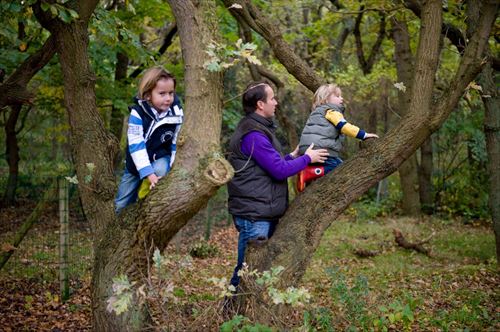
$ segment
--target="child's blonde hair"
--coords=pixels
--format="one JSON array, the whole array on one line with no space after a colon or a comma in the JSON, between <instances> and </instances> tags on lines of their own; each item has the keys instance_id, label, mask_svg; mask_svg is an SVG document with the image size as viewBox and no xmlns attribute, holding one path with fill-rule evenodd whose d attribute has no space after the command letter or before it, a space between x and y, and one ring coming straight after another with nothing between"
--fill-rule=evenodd
<instances>
[{"instance_id":1,"label":"child's blonde hair","mask_svg":"<svg viewBox=\"0 0 500 332\"><path fill-rule=\"evenodd\" d=\"M312 109L312 112L315 108L323 104L325 104L329 96L333 94L336 96L340 96L341 94L341 90L339 86L335 84L327 84L320 86L316 91L314 95L311 111Z\"/></svg>"},{"instance_id":2,"label":"child's blonde hair","mask_svg":"<svg viewBox=\"0 0 500 332\"><path fill-rule=\"evenodd\" d=\"M175 77L162 67L158 66L157 67L153 67L147 70L144 74L139 84L138 93L138 98L143 100L147 100L151 92L155 87L158 81L162 79L169 79L173 80L174 84L174 88L175 90L176 82Z\"/></svg>"}]
</instances>

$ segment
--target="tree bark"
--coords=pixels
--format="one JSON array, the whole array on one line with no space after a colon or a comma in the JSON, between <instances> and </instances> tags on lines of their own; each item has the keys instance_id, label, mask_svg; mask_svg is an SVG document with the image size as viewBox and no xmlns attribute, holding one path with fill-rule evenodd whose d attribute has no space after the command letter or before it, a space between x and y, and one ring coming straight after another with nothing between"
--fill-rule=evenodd
<instances>
[{"instance_id":1,"label":"tree bark","mask_svg":"<svg viewBox=\"0 0 500 332\"><path fill-rule=\"evenodd\" d=\"M430 214L434 211L434 207L432 178L433 166L433 157L432 136L425 140L425 141L420 148L420 164L418 168L419 186L419 192L420 198L421 208L424 213Z\"/></svg>"},{"instance_id":2,"label":"tree bark","mask_svg":"<svg viewBox=\"0 0 500 332\"><path fill-rule=\"evenodd\" d=\"M409 111L410 101L412 87L413 67L414 60L410 47L410 38L406 22L392 18L392 35L395 47L395 59L397 71L398 82L403 82L407 91L398 90L398 102L400 115L405 116ZM403 163L399 169L400 184L402 192L402 206L403 214L408 215L420 215L420 201L418 187L417 159L415 154Z\"/></svg>"},{"instance_id":3,"label":"tree bark","mask_svg":"<svg viewBox=\"0 0 500 332\"><path fill-rule=\"evenodd\" d=\"M264 247L249 251L247 261L252 269L268 270L273 266L284 265L285 269L280 276L280 285L296 285L303 275L312 254L318 245L324 232L348 205L378 181L394 172L427 138L430 134L438 129L454 108L465 89L481 69L482 56L495 16L497 4L492 2L485 4L481 19L477 23L478 29L470 40L454 79L441 99L435 105L431 103L435 75L439 58L439 33L441 25L441 1L435 0L426 2L423 9L420 37L415 67L415 75L413 80L409 112L399 125L382 138L372 143L370 147L361 151L354 157L335 171L316 181L302 194L296 198L279 224L275 234ZM266 316L265 312L259 311L254 317L261 322ZM317 197L329 197L329 200L317 200Z\"/></svg>"},{"instance_id":4,"label":"tree bark","mask_svg":"<svg viewBox=\"0 0 500 332\"><path fill-rule=\"evenodd\" d=\"M179 149L173 169L145 199L135 206L126 209L120 216L120 221L110 225L97 246L92 286L94 327L98 330L109 331L141 330L148 325L148 314L136 301L131 309L119 316L106 311L106 301L111 293L112 278L122 273L139 282L146 273L146 258L153 253L149 249L153 246L163 250L174 235L186 224L188 220L202 208L221 185L225 184L233 176L233 170L221 154L219 145L222 116L222 73L210 73L202 67L206 57L205 51L212 40L217 39L217 20L214 1L204 1L198 2L175 0L168 1L177 20L185 66L185 114L189 114L185 119L185 123L178 144Z\"/></svg>"},{"instance_id":5,"label":"tree bark","mask_svg":"<svg viewBox=\"0 0 500 332\"><path fill-rule=\"evenodd\" d=\"M128 65L129 61L128 55L122 52L117 52L116 56L116 60L115 75L114 80L116 85L122 85L126 83ZM110 128L111 132L120 142L123 134L124 117L121 109L116 108L114 104L112 107L111 111Z\"/></svg>"},{"instance_id":6,"label":"tree bark","mask_svg":"<svg viewBox=\"0 0 500 332\"><path fill-rule=\"evenodd\" d=\"M488 157L489 189L489 204L495 237L497 253L497 263L500 264L500 105L498 93L498 85L500 81L498 76L498 72L494 72L489 64L483 71L481 75L481 79L483 84L483 101L485 110L484 119L484 132L486 136L486 148L488 152Z\"/></svg>"},{"instance_id":7,"label":"tree bark","mask_svg":"<svg viewBox=\"0 0 500 332\"><path fill-rule=\"evenodd\" d=\"M3 91L0 95L0 109L7 105L30 103L34 95L27 90L27 85L33 76L48 63L55 53L55 38L51 35L45 42L41 49L32 55L28 57L4 83L0 85L0 91Z\"/></svg>"},{"instance_id":8,"label":"tree bark","mask_svg":"<svg viewBox=\"0 0 500 332\"><path fill-rule=\"evenodd\" d=\"M6 205L10 205L14 203L17 184L19 165L19 147L17 138L16 127L17 122L22 108L22 104L12 105L9 116L5 124L6 144L6 158L9 168L8 180L3 199L3 203Z\"/></svg>"}]
</instances>

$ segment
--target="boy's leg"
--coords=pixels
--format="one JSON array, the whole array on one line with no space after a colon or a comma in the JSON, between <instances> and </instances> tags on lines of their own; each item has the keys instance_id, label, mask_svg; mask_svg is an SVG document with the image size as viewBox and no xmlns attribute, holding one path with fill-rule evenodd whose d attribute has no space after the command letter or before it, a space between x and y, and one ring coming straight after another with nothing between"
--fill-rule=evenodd
<instances>
[{"instance_id":1,"label":"boy's leg","mask_svg":"<svg viewBox=\"0 0 500 332\"><path fill-rule=\"evenodd\" d=\"M328 157L325 162L324 165L324 171L325 175L330 172L334 170L336 167L340 166L343 162L343 160L341 158L337 157Z\"/></svg>"},{"instance_id":2,"label":"boy's leg","mask_svg":"<svg viewBox=\"0 0 500 332\"><path fill-rule=\"evenodd\" d=\"M170 156L166 156L159 159L155 160L152 164L154 171L157 176L165 176L170 170Z\"/></svg>"},{"instance_id":3,"label":"boy's leg","mask_svg":"<svg viewBox=\"0 0 500 332\"><path fill-rule=\"evenodd\" d=\"M134 175L130 173L125 169L124 173L121 179L118 190L115 200L115 212L118 213L125 207L133 203L137 200L137 193L140 182L139 176Z\"/></svg>"}]
</instances>

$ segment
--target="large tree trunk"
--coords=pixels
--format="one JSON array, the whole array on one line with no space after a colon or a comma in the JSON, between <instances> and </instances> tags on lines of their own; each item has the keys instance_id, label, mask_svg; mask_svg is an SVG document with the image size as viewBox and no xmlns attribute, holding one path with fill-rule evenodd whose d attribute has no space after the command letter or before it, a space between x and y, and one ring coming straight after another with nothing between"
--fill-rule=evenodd
<instances>
[{"instance_id":1,"label":"large tree trunk","mask_svg":"<svg viewBox=\"0 0 500 332\"><path fill-rule=\"evenodd\" d=\"M147 197L144 201L125 210L120 221L111 225L103 235L97 248L92 287L94 328L98 330L108 331L143 330L148 323L147 312L135 302L131 310L119 316L106 311L106 301L111 294L112 278L122 273L139 282L142 276L146 274L146 258L153 253L149 250L152 245L162 250L173 236L180 230L195 213L204 206L217 189L232 177L232 168L222 157L219 145L222 116L222 73L210 73L202 67L207 58L204 52L211 40L217 39L217 19L215 15L215 1L203 1L196 4L190 1L170 0L170 4L177 21L186 70L185 75L185 122L178 145L180 149L173 169Z\"/></svg>"},{"instance_id":2,"label":"large tree trunk","mask_svg":"<svg viewBox=\"0 0 500 332\"><path fill-rule=\"evenodd\" d=\"M489 190L489 205L492 219L496 242L497 263L500 264L500 107L498 89L500 82L498 72L493 71L490 65L486 66L481 75L481 81L483 89L483 101L485 108L484 128L486 139L486 144L488 156Z\"/></svg>"},{"instance_id":3,"label":"large tree trunk","mask_svg":"<svg viewBox=\"0 0 500 332\"><path fill-rule=\"evenodd\" d=\"M69 116L73 157L80 182L79 188L85 212L94 231L94 262L92 290L93 329L100 331L117 331L142 330L147 324L147 312L135 302L131 310L119 316L106 311L106 301L111 295L112 278L123 273L138 282L145 273L148 250L152 245L162 250L168 242L208 200L218 188L231 178L233 170L219 151L220 128L222 116L222 74L207 72L203 67L206 57L204 51L217 34L217 19L215 15L215 2L205 1L194 4L190 1L171 0L170 4L178 21L186 70L185 112L187 116L178 144L180 149L173 169L143 201L126 209L117 218L114 213L113 200L116 190L113 175L113 161L118 145L113 135L104 129L104 124L96 108L94 85L94 76L89 66L87 51L87 22L98 1L81 1L77 4L80 20L66 24L46 16L39 7L35 7L35 12L40 22L56 35L65 88L65 102ZM95 167L90 184L81 180L89 174L88 163L93 163Z\"/></svg>"},{"instance_id":4,"label":"large tree trunk","mask_svg":"<svg viewBox=\"0 0 500 332\"><path fill-rule=\"evenodd\" d=\"M396 18L392 18L392 35L395 47L395 59L397 71L398 82L403 82L406 87L406 91L398 91L398 107L400 114L404 117L409 111L411 92L412 88L413 66L414 61L410 46L410 38L406 22L397 20ZM415 153L399 167L399 172L400 184L402 192L402 210L405 215L418 215L420 212L420 203L418 187L417 159Z\"/></svg>"},{"instance_id":5,"label":"large tree trunk","mask_svg":"<svg viewBox=\"0 0 500 332\"><path fill-rule=\"evenodd\" d=\"M419 45L416 58L415 71L409 113L396 128L348 161L334 172L316 181L302 194L297 197L279 224L275 234L265 246L249 252L247 261L252 269L267 270L271 267L280 265L286 267L280 276L280 283L287 286L297 284L301 278L325 230L340 214L348 205L378 181L394 172L429 136L433 132L438 129L456 105L464 90L481 69L482 56L496 12L497 6L494 2L483 4L482 17L476 24L478 28L470 40L454 79L449 88L436 104L431 103L435 75L439 58L439 33L441 25L441 0L426 1L422 13L422 20ZM267 315L261 310L257 310L256 320L260 320ZM328 200L318 200L317 197L328 197ZM250 288L256 295L257 290Z\"/></svg>"}]
</instances>

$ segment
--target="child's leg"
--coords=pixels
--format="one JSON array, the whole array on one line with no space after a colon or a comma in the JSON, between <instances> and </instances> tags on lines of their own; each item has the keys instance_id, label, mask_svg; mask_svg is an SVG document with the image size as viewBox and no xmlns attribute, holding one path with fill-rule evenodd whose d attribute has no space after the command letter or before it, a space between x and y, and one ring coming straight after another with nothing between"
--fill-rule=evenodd
<instances>
[{"instance_id":1,"label":"child's leg","mask_svg":"<svg viewBox=\"0 0 500 332\"><path fill-rule=\"evenodd\" d=\"M165 176L170 170L170 156L168 156L155 160L152 164L152 166L156 175L160 177ZM138 192L138 198L140 199L144 199L150 191L150 183L148 179L144 178L141 183Z\"/></svg>"},{"instance_id":2,"label":"child's leg","mask_svg":"<svg viewBox=\"0 0 500 332\"><path fill-rule=\"evenodd\" d=\"M156 160L152 163L152 166L156 175L159 176L165 176L170 170L170 156L166 156Z\"/></svg>"},{"instance_id":3,"label":"child's leg","mask_svg":"<svg viewBox=\"0 0 500 332\"><path fill-rule=\"evenodd\" d=\"M343 161L341 158L337 157L328 157L325 162L324 165L324 171L325 175L330 172L343 163Z\"/></svg>"},{"instance_id":4,"label":"child's leg","mask_svg":"<svg viewBox=\"0 0 500 332\"><path fill-rule=\"evenodd\" d=\"M133 203L137 200L137 195L138 187L140 183L140 177L129 173L126 168L121 179L117 194L115 200L115 212L118 213L124 208L129 205Z\"/></svg>"}]
</instances>

